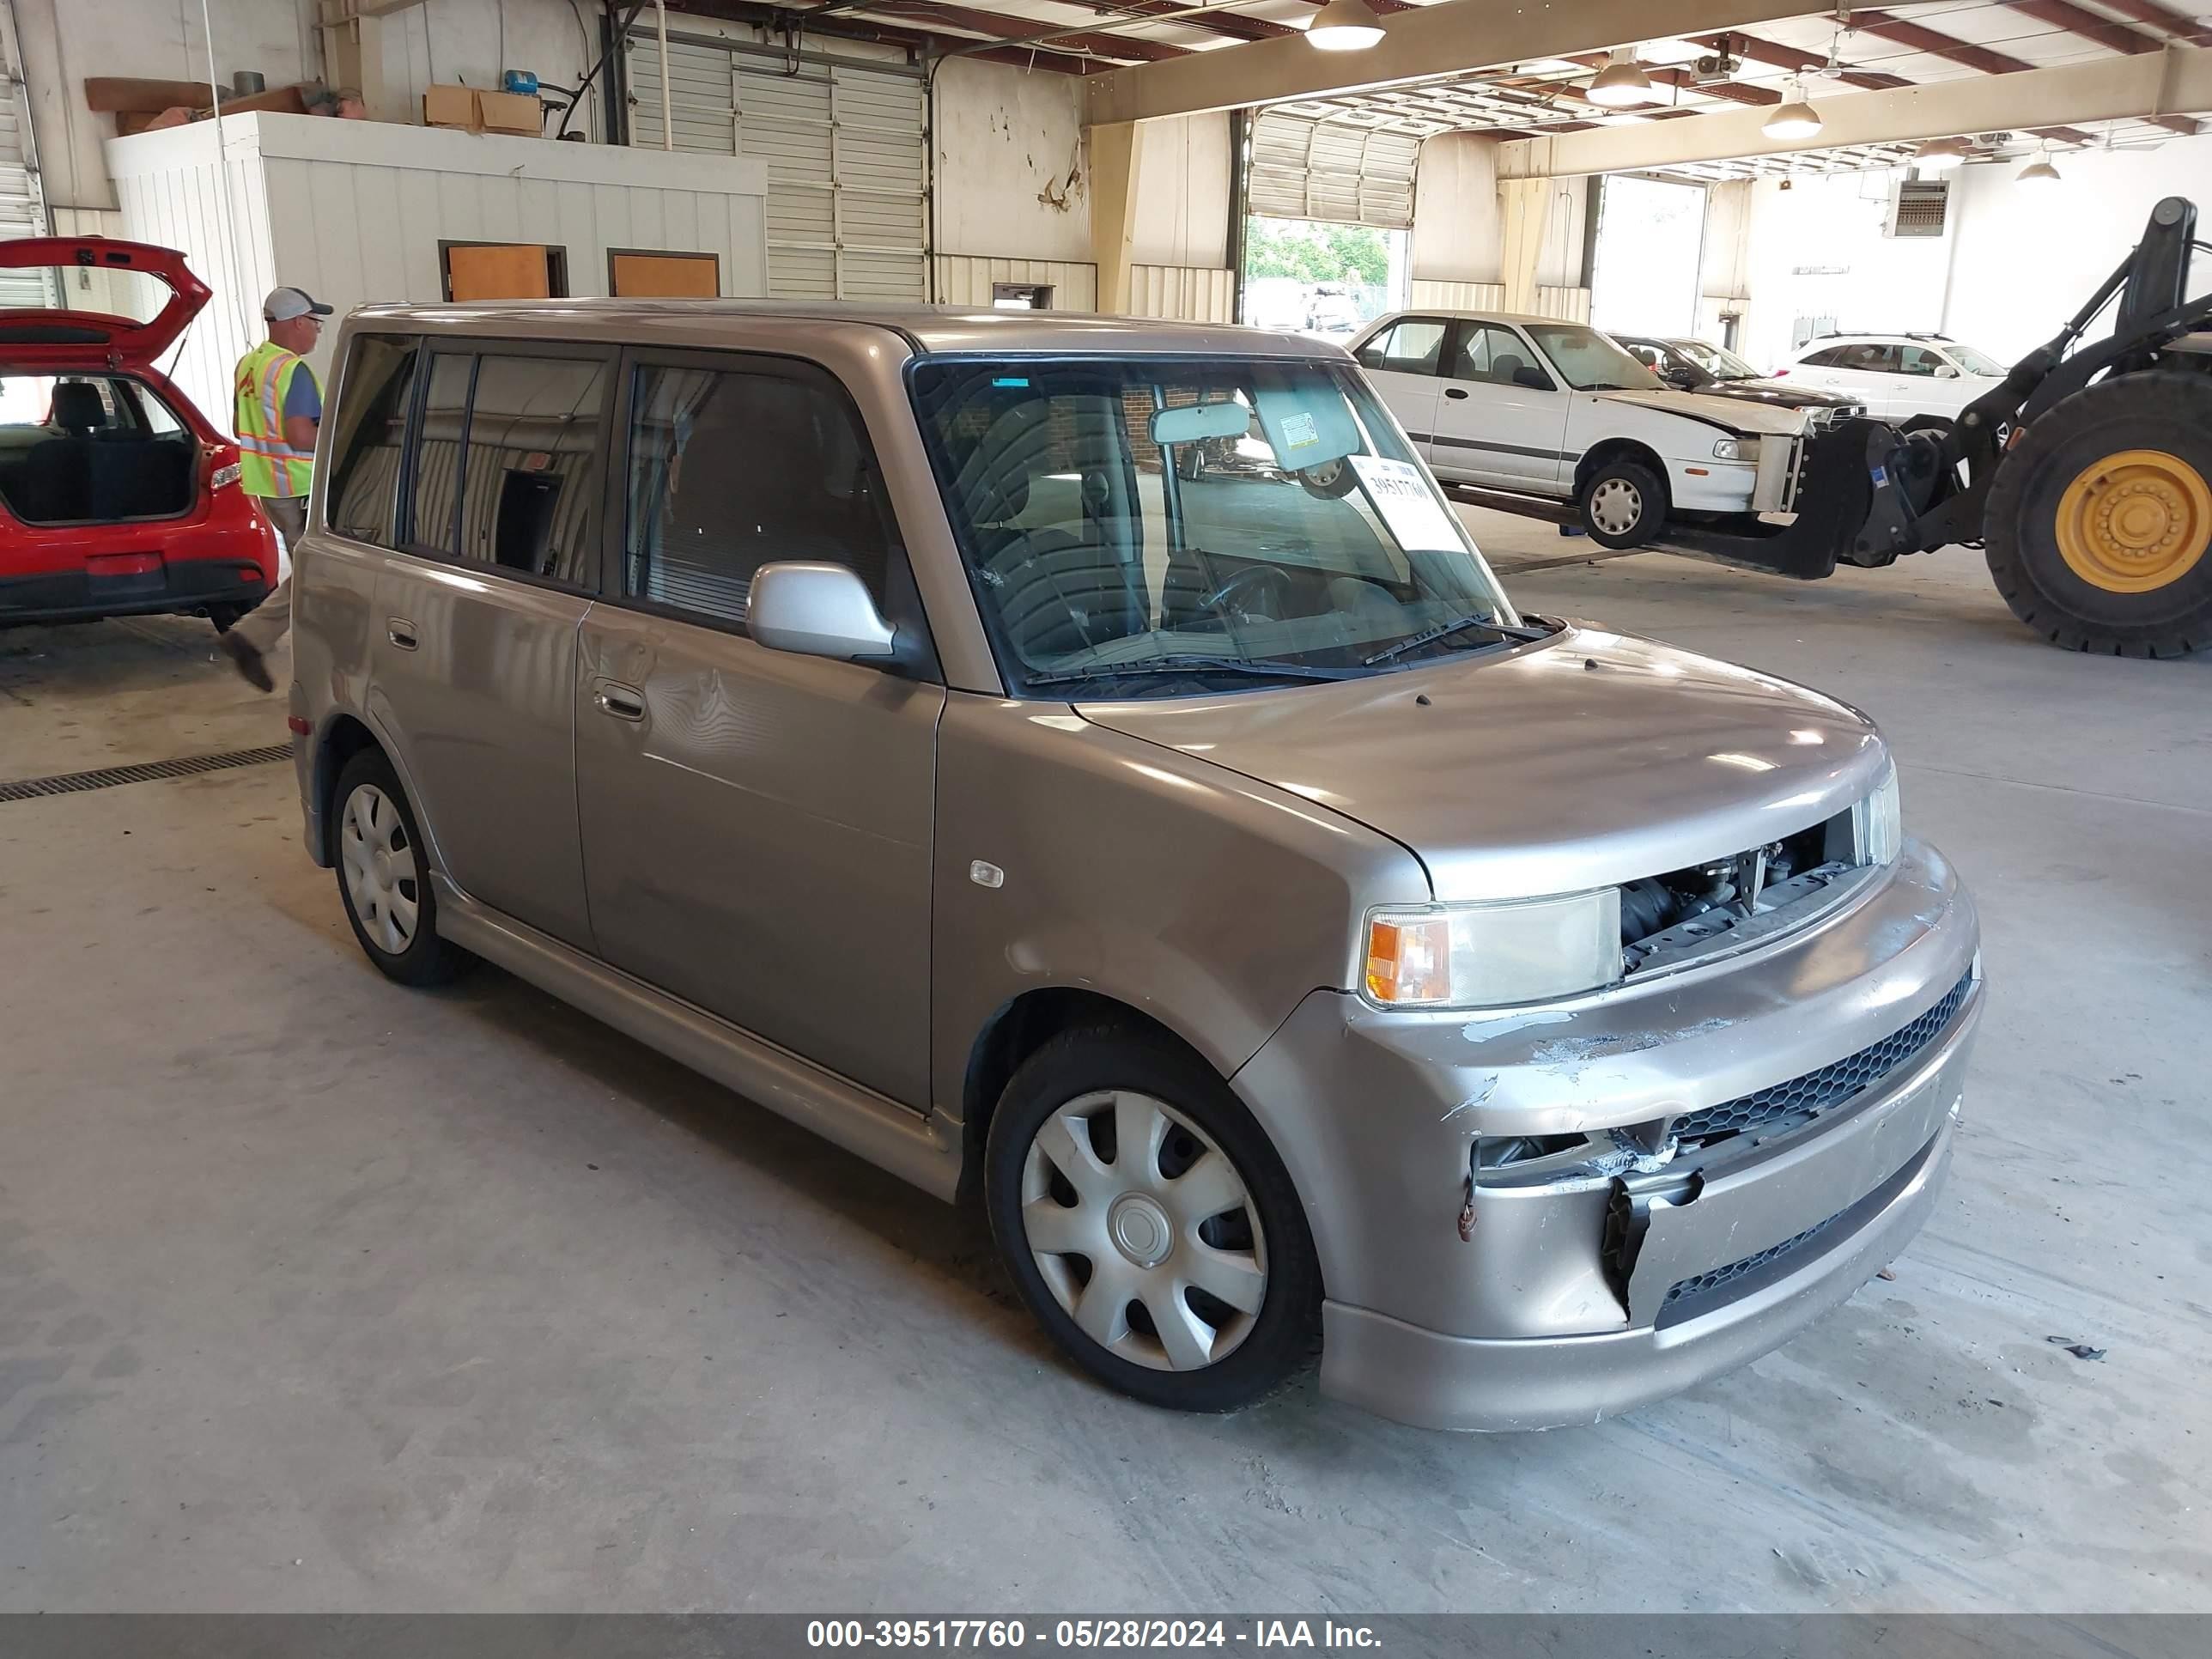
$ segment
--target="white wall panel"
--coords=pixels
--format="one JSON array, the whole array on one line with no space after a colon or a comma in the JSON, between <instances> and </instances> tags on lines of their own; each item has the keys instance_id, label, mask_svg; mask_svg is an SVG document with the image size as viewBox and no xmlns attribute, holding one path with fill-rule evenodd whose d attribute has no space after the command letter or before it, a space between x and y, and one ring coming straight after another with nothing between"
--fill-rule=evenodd
<instances>
[{"instance_id":1,"label":"white wall panel","mask_svg":"<svg viewBox=\"0 0 2212 1659\"><path fill-rule=\"evenodd\" d=\"M1234 321L1235 273L1228 268L1138 264L1132 267L1130 316L1229 324Z\"/></svg>"},{"instance_id":2,"label":"white wall panel","mask_svg":"<svg viewBox=\"0 0 2212 1659\"><path fill-rule=\"evenodd\" d=\"M1504 308L1505 291L1503 283L1433 280L1417 277L1411 282L1409 305L1413 309L1477 310L1493 311Z\"/></svg>"},{"instance_id":3,"label":"white wall panel","mask_svg":"<svg viewBox=\"0 0 2212 1659\"><path fill-rule=\"evenodd\" d=\"M937 298L944 303L989 307L994 283L1050 284L1054 289L1053 308L1066 311L1091 311L1096 306L1096 267L1090 263L946 255L940 255L933 261Z\"/></svg>"}]
</instances>

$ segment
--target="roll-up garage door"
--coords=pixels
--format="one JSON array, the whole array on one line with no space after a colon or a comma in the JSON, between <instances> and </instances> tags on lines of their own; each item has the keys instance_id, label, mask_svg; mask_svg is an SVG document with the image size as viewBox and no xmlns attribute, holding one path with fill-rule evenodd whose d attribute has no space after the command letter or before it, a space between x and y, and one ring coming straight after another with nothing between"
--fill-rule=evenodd
<instances>
[{"instance_id":1,"label":"roll-up garage door","mask_svg":"<svg viewBox=\"0 0 2212 1659\"><path fill-rule=\"evenodd\" d=\"M866 63L808 52L793 63L777 49L671 34L669 44L670 127L676 149L751 156L769 165L767 224L769 290L771 296L919 301L927 298L926 228L927 156L926 104L921 75L901 65ZM663 142L659 42L652 30L638 30L626 43L632 145L657 149Z\"/></svg>"},{"instance_id":2,"label":"roll-up garage door","mask_svg":"<svg viewBox=\"0 0 2212 1659\"><path fill-rule=\"evenodd\" d=\"M0 59L0 241L47 234L47 219L30 156L27 101L9 64ZM0 270L0 308L49 307L55 303L51 270L35 269Z\"/></svg>"},{"instance_id":3,"label":"roll-up garage door","mask_svg":"<svg viewBox=\"0 0 2212 1659\"><path fill-rule=\"evenodd\" d=\"M1271 111L1263 111L1254 123L1248 193L1250 212L1268 216L1405 229L1412 225L1414 173L1419 141L1409 135Z\"/></svg>"}]
</instances>

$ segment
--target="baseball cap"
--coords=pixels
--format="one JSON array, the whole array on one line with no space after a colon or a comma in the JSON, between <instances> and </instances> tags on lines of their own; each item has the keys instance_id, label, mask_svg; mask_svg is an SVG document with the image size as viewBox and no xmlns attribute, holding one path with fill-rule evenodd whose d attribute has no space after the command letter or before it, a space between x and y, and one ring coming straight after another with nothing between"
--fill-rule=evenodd
<instances>
[{"instance_id":1,"label":"baseball cap","mask_svg":"<svg viewBox=\"0 0 2212 1659\"><path fill-rule=\"evenodd\" d=\"M303 290L295 287L284 286L273 289L265 297L263 309L265 320L283 321L307 315L325 316L332 314L332 307L318 301Z\"/></svg>"}]
</instances>

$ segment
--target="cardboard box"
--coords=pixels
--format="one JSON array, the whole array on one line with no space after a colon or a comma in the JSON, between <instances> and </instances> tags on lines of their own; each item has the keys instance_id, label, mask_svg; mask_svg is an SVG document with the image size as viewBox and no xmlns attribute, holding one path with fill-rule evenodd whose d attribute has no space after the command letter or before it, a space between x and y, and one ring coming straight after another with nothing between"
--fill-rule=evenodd
<instances>
[{"instance_id":1,"label":"cardboard box","mask_svg":"<svg viewBox=\"0 0 2212 1659\"><path fill-rule=\"evenodd\" d=\"M542 136L544 121L542 100L535 94L515 94L486 90L477 93L480 130L498 133L534 137Z\"/></svg>"},{"instance_id":2,"label":"cardboard box","mask_svg":"<svg viewBox=\"0 0 2212 1659\"><path fill-rule=\"evenodd\" d=\"M464 86L434 83L426 88L423 96L423 120L428 125L476 131L478 120L476 89Z\"/></svg>"}]
</instances>

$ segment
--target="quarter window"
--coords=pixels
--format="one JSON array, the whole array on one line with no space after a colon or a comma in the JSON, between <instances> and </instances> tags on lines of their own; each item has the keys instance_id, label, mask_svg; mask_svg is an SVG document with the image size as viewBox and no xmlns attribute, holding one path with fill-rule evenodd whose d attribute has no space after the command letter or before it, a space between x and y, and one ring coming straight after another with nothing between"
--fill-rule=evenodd
<instances>
[{"instance_id":1,"label":"quarter window","mask_svg":"<svg viewBox=\"0 0 2212 1659\"><path fill-rule=\"evenodd\" d=\"M841 390L825 374L782 366L739 370L647 364L635 370L629 428L623 588L625 594L726 623L744 623L752 576L763 564L785 561L831 562L854 568L883 605L891 551L872 454Z\"/></svg>"},{"instance_id":2,"label":"quarter window","mask_svg":"<svg viewBox=\"0 0 2212 1659\"><path fill-rule=\"evenodd\" d=\"M337 535L380 545L392 545L395 498L417 348L414 339L369 335L356 337L342 386L342 405L337 413L332 453L335 459L326 486L325 513L329 528Z\"/></svg>"},{"instance_id":3,"label":"quarter window","mask_svg":"<svg viewBox=\"0 0 2212 1659\"><path fill-rule=\"evenodd\" d=\"M467 416L468 393L476 363L472 356L434 353L414 452L410 488L411 532L404 538L414 551L449 558L456 554L461 491L461 454Z\"/></svg>"},{"instance_id":4,"label":"quarter window","mask_svg":"<svg viewBox=\"0 0 2212 1659\"><path fill-rule=\"evenodd\" d=\"M1948 366L1945 360L1940 354L1917 345L1906 345L1901 349L1901 373L1909 375L1933 377L1940 367Z\"/></svg>"}]
</instances>

